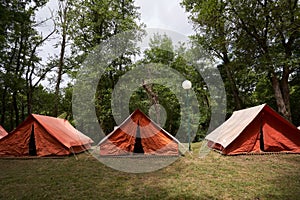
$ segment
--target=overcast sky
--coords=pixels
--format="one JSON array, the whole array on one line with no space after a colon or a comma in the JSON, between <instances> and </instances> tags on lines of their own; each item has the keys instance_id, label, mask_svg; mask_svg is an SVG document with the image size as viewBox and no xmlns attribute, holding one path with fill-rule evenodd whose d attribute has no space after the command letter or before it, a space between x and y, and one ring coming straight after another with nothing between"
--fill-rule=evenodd
<instances>
[{"instance_id":1,"label":"overcast sky","mask_svg":"<svg viewBox=\"0 0 300 200\"><path fill-rule=\"evenodd\" d=\"M167 29L178 32L185 35L190 35L193 33L192 29L192 25L188 23L188 17L184 10L180 5L181 0L136 0L136 5L140 7L141 17L141 21L147 25L147 28L158 28Z\"/></svg>"},{"instance_id":2,"label":"overcast sky","mask_svg":"<svg viewBox=\"0 0 300 200\"><path fill-rule=\"evenodd\" d=\"M140 7L139 11L141 14L141 22L145 23L148 28L158 28L171 30L187 36L193 33L192 29L192 25L188 23L188 19L187 15L184 10L180 5L180 0L136 0L135 4ZM58 0L50 0L48 4L37 14L37 20L40 21L50 16L50 9L54 10L57 9ZM45 35L53 29L53 25L51 21L48 22L38 29ZM47 47L48 54L50 54L49 50L52 48ZM43 55L47 54L43 51Z\"/></svg>"},{"instance_id":3,"label":"overcast sky","mask_svg":"<svg viewBox=\"0 0 300 200\"><path fill-rule=\"evenodd\" d=\"M141 22L145 23L148 28L155 28L166 29L170 31L173 31L186 36L193 34L192 25L188 23L188 19L187 15L184 10L180 5L181 0L136 0L135 4L140 7L139 11L141 14ZM60 50L53 47L57 40L53 39L49 41L39 49L39 53L45 62L49 56L54 56L54 54L58 55ZM50 0L45 7L38 12L36 17L37 21L41 21L50 16L50 9L54 11L58 9L58 0ZM38 31L42 33L44 37L53 30L53 24L51 20L38 28Z\"/></svg>"},{"instance_id":4,"label":"overcast sky","mask_svg":"<svg viewBox=\"0 0 300 200\"><path fill-rule=\"evenodd\" d=\"M172 31L178 32L180 34L187 36L191 35L193 33L192 29L192 25L188 23L188 19L187 15L184 10L180 5L181 0L136 0L135 4L140 7L139 11L141 14L141 22L145 23L148 28L155 28L166 29ZM55 49L54 46L56 39L49 41L39 50L40 52L39 54L43 57L46 62L47 57L57 55L59 54L59 49ZM40 21L50 16L50 9L53 10L57 9L58 5L58 0L50 0L48 4L37 14L37 20ZM50 21L39 27L39 31L43 33L43 37L44 36L53 30L53 23Z\"/></svg>"}]
</instances>

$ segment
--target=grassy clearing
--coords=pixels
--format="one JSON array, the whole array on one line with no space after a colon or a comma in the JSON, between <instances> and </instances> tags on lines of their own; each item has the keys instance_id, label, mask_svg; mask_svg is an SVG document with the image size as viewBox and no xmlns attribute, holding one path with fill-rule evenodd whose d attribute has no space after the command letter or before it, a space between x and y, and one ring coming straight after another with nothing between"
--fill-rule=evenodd
<instances>
[{"instance_id":1,"label":"grassy clearing","mask_svg":"<svg viewBox=\"0 0 300 200\"><path fill-rule=\"evenodd\" d=\"M203 159L198 158L198 151L200 144L193 144L194 153L180 158L170 166L154 172L139 174L132 174L114 170L102 164L93 157L86 154L79 155L77 159L70 157L63 159L31 159L27 160L17 159L0 159L0 199L114 199L261 199L299 199L300 195L300 155L280 154L225 157L215 152L211 152Z\"/></svg>"}]
</instances>

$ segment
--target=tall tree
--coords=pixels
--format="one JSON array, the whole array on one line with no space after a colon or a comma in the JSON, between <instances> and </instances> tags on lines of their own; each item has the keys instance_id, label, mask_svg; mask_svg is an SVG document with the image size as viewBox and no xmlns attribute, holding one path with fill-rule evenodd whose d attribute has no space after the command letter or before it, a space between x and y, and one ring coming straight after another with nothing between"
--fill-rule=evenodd
<instances>
[{"instance_id":1,"label":"tall tree","mask_svg":"<svg viewBox=\"0 0 300 200\"><path fill-rule=\"evenodd\" d=\"M69 14L68 14L70 7L70 1L68 0L61 0L58 2L57 21L57 26L59 27L60 43L59 41L60 51L58 60L57 73L57 78L55 88L55 95L54 110L53 114L54 116L58 116L59 112L59 108L58 108L60 100L60 86L64 70L66 53L66 49L68 41L69 19Z\"/></svg>"},{"instance_id":2,"label":"tall tree","mask_svg":"<svg viewBox=\"0 0 300 200\"><path fill-rule=\"evenodd\" d=\"M300 22L299 17L300 13L299 8L299 2L296 0L283 1L285 0L275 1L270 1L252 0L248 1L224 0L220 1L212 0L201 1L189 0L184 0L183 3L187 11L191 12L191 19L195 25L210 31L205 33L205 41L211 46L215 44L222 44L222 40L218 40L214 35L222 35L223 29L218 29L214 24L214 22L223 24L228 27L226 36L224 42L229 41L229 49L232 54L231 58L239 58L238 61L251 61L247 64L250 69L255 69L257 74L266 74L271 82L279 113L291 121L289 77L299 65L299 58L297 52L297 43L300 37L299 30ZM210 18L206 17L207 22L204 22L204 15L212 17ZM217 47L218 52L222 52L222 47ZM212 41L206 38L214 38ZM214 15L219 17L213 19ZM203 6L206 8L203 12ZM199 24L198 18L201 19Z\"/></svg>"},{"instance_id":3,"label":"tall tree","mask_svg":"<svg viewBox=\"0 0 300 200\"><path fill-rule=\"evenodd\" d=\"M28 114L32 109L32 96L34 88L38 85L45 75L49 70L42 65L38 56L38 49L50 36L54 31L45 37L41 37L36 30L37 23L34 18L36 11L43 6L44 6L47 1L23 0L25 1L1 1L1 9L5 15L0 15L2 24L1 29L1 66L0 66L4 79L2 83L2 108L1 112L2 116L1 123L4 123L5 119L3 117L6 113L6 105L10 104L7 100L11 101L12 108L11 116L14 112L15 116L10 118L15 120L15 126L19 125L20 117L20 112L23 119L25 115L24 105L26 105ZM23 96L26 97L25 104Z\"/></svg>"},{"instance_id":4,"label":"tall tree","mask_svg":"<svg viewBox=\"0 0 300 200\"><path fill-rule=\"evenodd\" d=\"M138 8L134 5L134 0L122 0L118 1L104 0L71 0L70 4L72 9L70 12L70 16L71 24L70 31L73 41L74 41L73 50L78 53L83 52L87 53L91 51L94 47L100 44L115 35L122 32L132 30L139 29L140 27L137 23L137 19L139 19L140 15L138 12Z\"/></svg>"},{"instance_id":5,"label":"tall tree","mask_svg":"<svg viewBox=\"0 0 300 200\"><path fill-rule=\"evenodd\" d=\"M233 97L234 105L235 109L241 109L243 106L243 102L236 81L237 78L234 73L235 69L234 62L233 49L234 35L232 31L234 27L233 28L233 24L228 22L224 16L226 12L226 3L222 1L217 1L213 0L203 1L185 0L181 3L189 13L190 11L190 18L194 24L194 30L196 31L196 35L192 36L192 39L196 41L206 50L211 54L218 59L222 61L222 63L219 67L223 73L225 77L228 88Z\"/></svg>"},{"instance_id":6,"label":"tall tree","mask_svg":"<svg viewBox=\"0 0 300 200\"><path fill-rule=\"evenodd\" d=\"M84 61L88 54L92 52L98 46L109 41L112 37L125 32L138 30L142 27L138 23L140 15L138 9L134 4L134 0L122 0L118 1L104 0L70 0L70 4L71 8L69 13L70 25L69 31L72 41L71 52L74 59L74 64L78 66ZM138 53L138 49L132 49L132 51L128 51L124 50L125 52L106 66L103 66L105 72L102 76L99 82L96 95L96 102L97 114L103 130L112 130L114 123L110 102L113 89L119 76L123 74L128 70L127 68L131 63L131 56ZM83 110L82 112L87 112Z\"/></svg>"},{"instance_id":7,"label":"tall tree","mask_svg":"<svg viewBox=\"0 0 300 200\"><path fill-rule=\"evenodd\" d=\"M201 106L193 104L196 102L190 102L192 107L200 107L201 119L196 122L190 124L201 127L196 134L196 137L191 139L197 141L203 137L208 127L209 117L209 96L205 90L206 86L203 80L193 64L200 60L202 58L196 58L193 53L194 49L189 48L183 43L173 44L172 39L165 35L154 34L149 43L149 49L144 50L144 57L140 62L144 64L152 64L158 69L169 67L178 72L193 83L193 89ZM178 100L173 91L163 85L149 83L147 84L143 84L144 92L138 91L140 98L135 97L135 99L144 99L145 92L148 96L147 101L143 101L148 107L144 105L148 111L149 105L158 104L162 105L168 116L165 123L164 128L171 133L177 133L180 123L187 129L186 123L180 121L180 116L184 111L181 110ZM160 112L160 108L158 105L156 109L156 121L161 120ZM149 69L147 76L150 77L156 78L156 70L150 71ZM197 119L197 116L193 116L195 119Z\"/></svg>"},{"instance_id":8,"label":"tall tree","mask_svg":"<svg viewBox=\"0 0 300 200\"><path fill-rule=\"evenodd\" d=\"M143 62L146 64L149 63L159 63L167 65L170 65L173 61L175 57L172 40L166 35L164 35L154 34L152 38L150 38L150 40L149 45L150 49L144 51L145 57ZM154 106L156 115L156 121L159 125L160 124L161 118L160 113L161 113L159 105L159 95L155 92L153 90L153 84L151 84L143 82L142 85L148 95L149 98ZM149 70L149 75L151 78L151 73Z\"/></svg>"}]
</instances>

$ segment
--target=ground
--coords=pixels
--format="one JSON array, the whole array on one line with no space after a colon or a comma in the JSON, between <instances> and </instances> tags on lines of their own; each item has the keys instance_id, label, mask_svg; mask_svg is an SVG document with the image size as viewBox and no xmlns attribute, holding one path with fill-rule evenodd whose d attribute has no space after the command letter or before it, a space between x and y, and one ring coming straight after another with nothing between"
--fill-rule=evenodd
<instances>
[{"instance_id":1,"label":"ground","mask_svg":"<svg viewBox=\"0 0 300 200\"><path fill-rule=\"evenodd\" d=\"M300 155L294 154L251 155L235 156L224 156L212 151L203 158L199 158L199 151L200 143L192 144L193 149L193 153L188 153L170 165L160 170L148 173L134 174L122 172L112 169L101 163L89 154L84 153L77 156L73 156L57 159L48 158L46 159L0 159L0 199L115 199L254 199L298 199L300 196Z\"/></svg>"}]
</instances>

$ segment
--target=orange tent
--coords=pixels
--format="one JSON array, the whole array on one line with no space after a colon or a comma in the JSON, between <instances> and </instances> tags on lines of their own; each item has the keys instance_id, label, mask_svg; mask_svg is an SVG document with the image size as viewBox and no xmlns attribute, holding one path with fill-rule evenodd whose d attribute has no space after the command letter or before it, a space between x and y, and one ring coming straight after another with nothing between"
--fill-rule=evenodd
<instances>
[{"instance_id":1,"label":"orange tent","mask_svg":"<svg viewBox=\"0 0 300 200\"><path fill-rule=\"evenodd\" d=\"M234 112L232 116L225 122L211 133L207 135L205 139L208 141L208 146L214 149L219 150L222 154L231 155L250 153L278 152L295 153L300 153L300 130L277 113L267 105L264 104L259 106L254 107Z\"/></svg>"},{"instance_id":2,"label":"orange tent","mask_svg":"<svg viewBox=\"0 0 300 200\"><path fill-rule=\"evenodd\" d=\"M131 155L135 154L140 155L166 155L170 156L179 155L179 141L174 137L166 131L161 128L143 113L137 109L117 128L112 132L100 141L99 145L100 147L100 156L114 155L112 156L121 155Z\"/></svg>"},{"instance_id":3,"label":"orange tent","mask_svg":"<svg viewBox=\"0 0 300 200\"><path fill-rule=\"evenodd\" d=\"M88 137L83 134L74 128L67 120L51 117L33 114L30 114L26 120L22 123L14 130L5 137L0 140L0 156L13 156L17 157L24 156L53 156L68 155L72 153L78 153L86 150L90 148L93 141Z\"/></svg>"},{"instance_id":4,"label":"orange tent","mask_svg":"<svg viewBox=\"0 0 300 200\"><path fill-rule=\"evenodd\" d=\"M0 125L0 139L7 135L8 135L8 134L4 128Z\"/></svg>"}]
</instances>

